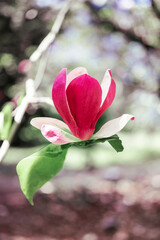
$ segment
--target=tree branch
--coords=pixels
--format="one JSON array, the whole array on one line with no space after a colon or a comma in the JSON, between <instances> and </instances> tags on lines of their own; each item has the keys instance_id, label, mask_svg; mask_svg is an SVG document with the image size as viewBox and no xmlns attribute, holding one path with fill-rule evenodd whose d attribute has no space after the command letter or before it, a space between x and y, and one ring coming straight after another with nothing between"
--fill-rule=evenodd
<instances>
[{"instance_id":1,"label":"tree branch","mask_svg":"<svg viewBox=\"0 0 160 240\"><path fill-rule=\"evenodd\" d=\"M141 44L148 50L153 49L160 50L160 49L145 42L143 38L139 36L138 36L131 30L127 30L122 28L115 23L109 19L103 18L98 15L98 11L93 8L89 2L86 2L87 5L94 16L94 22L99 26L106 26L106 28L110 28L114 31L116 32L120 32L124 34L129 40L134 41L135 41Z\"/></svg>"},{"instance_id":2,"label":"tree branch","mask_svg":"<svg viewBox=\"0 0 160 240\"><path fill-rule=\"evenodd\" d=\"M31 103L39 104L40 103L44 103L52 106L53 108L53 103L52 99L51 99L47 97L33 97L30 102Z\"/></svg>"},{"instance_id":3,"label":"tree branch","mask_svg":"<svg viewBox=\"0 0 160 240\"><path fill-rule=\"evenodd\" d=\"M157 17L158 18L160 19L160 10L157 6L155 2L155 0L152 0L152 7L153 11Z\"/></svg>"},{"instance_id":4,"label":"tree branch","mask_svg":"<svg viewBox=\"0 0 160 240\"><path fill-rule=\"evenodd\" d=\"M38 47L33 53L30 58L31 61L34 62L38 60L41 57L42 53L46 51L50 45L54 40L61 27L63 22L66 15L69 10L71 2L71 0L69 0L65 6L61 10L57 17L53 26L51 30L48 34L42 41L39 45Z\"/></svg>"},{"instance_id":5,"label":"tree branch","mask_svg":"<svg viewBox=\"0 0 160 240\"><path fill-rule=\"evenodd\" d=\"M35 84L34 80L30 78L26 80L26 94L16 112L8 140L4 140L1 146L0 151L0 163L3 160L10 146L19 126L20 126L21 122L31 100L32 99L34 99L35 93L36 91ZM37 62L45 51L49 48L49 47L54 41L61 28L67 13L69 11L71 4L72 0L68 0L66 4L64 6L60 11L53 25L51 30L48 34L42 41L37 48L30 57L29 60L33 63Z\"/></svg>"}]
</instances>

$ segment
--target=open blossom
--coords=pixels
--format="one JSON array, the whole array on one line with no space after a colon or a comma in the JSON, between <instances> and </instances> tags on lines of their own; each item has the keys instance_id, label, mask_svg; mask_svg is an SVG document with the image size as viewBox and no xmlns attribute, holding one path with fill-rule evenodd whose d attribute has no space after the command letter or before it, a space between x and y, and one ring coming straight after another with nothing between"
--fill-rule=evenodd
<instances>
[{"instance_id":1,"label":"open blossom","mask_svg":"<svg viewBox=\"0 0 160 240\"><path fill-rule=\"evenodd\" d=\"M64 144L70 142L81 140L85 140L89 139L92 135L95 138L106 138L112 136L118 132L126 125L129 120L133 120L135 118L133 116L128 114L124 114L120 117L110 121L103 125L101 129L94 135L95 127L96 124L101 115L105 112L112 103L114 99L116 90L116 86L111 74L111 70L107 70L102 81L101 86L96 79L90 76L85 68L80 67L71 71L67 76L66 69L62 69L60 73L57 76L54 82L52 92L52 97L55 107L65 123L59 120L51 118L36 118L32 119L31 124L36 127L40 129L43 135L51 142L58 144Z\"/></svg>"}]
</instances>

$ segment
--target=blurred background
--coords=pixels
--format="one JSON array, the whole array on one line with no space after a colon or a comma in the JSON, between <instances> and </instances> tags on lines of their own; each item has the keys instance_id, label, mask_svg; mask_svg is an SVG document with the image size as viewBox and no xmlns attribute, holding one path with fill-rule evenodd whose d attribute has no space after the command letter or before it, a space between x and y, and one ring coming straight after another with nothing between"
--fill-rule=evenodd
<instances>
[{"instance_id":1,"label":"blurred background","mask_svg":"<svg viewBox=\"0 0 160 240\"><path fill-rule=\"evenodd\" d=\"M54 42L44 54L47 64L37 91L37 96L51 97L51 90L55 77L63 67L67 67L68 72L79 66L87 68L89 74L101 82L106 69L110 69L117 86L117 92L114 102L106 112L99 120L96 127L96 131L108 120L118 117L124 113L129 113L135 116L135 121L129 123L119 135L123 142L124 148L123 153L117 153L106 143L97 145L86 149L74 148L69 149L63 170L51 181L47 183L35 197L35 207L30 206L20 190L16 170L16 164L23 158L28 156L48 143L38 130L30 126L30 121L33 117L42 116L60 118L55 108L44 103L30 104L24 117L22 123L13 140L12 146L0 167L0 239L4 240L13 239L20 240L24 239L65 240L130 240L135 239L160 240L160 134L160 14L160 2L156 0L82 0L73 2L59 33ZM0 106L2 110L7 102L12 102L13 110L25 93L25 82L28 76L35 78L39 67L40 61L28 72L29 65L25 59L29 58L50 30L58 13L66 1L62 0L16 0L4 1L0 0Z\"/></svg>"}]
</instances>

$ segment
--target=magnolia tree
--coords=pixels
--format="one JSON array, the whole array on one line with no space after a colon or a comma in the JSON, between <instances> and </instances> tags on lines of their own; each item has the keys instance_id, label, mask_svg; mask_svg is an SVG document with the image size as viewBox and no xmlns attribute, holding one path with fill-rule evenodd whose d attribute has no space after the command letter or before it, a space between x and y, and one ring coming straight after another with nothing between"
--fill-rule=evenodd
<instances>
[{"instance_id":1,"label":"magnolia tree","mask_svg":"<svg viewBox=\"0 0 160 240\"><path fill-rule=\"evenodd\" d=\"M17 172L19 177L21 189L31 204L33 204L33 197L36 191L44 184L57 174L62 168L68 149L73 146L77 146L84 147L98 143L108 141L111 146L118 152L123 151L122 143L117 134L120 131L125 127L129 120L134 120L134 116L128 114L124 114L121 116L105 123L98 132L94 133L96 124L101 115L110 107L114 99L116 91L116 84L111 74L111 70L107 70L104 75L101 85L99 83L95 78L90 76L84 67L77 67L68 74L67 75L66 68L63 68L57 76L53 84L52 91L53 104L48 98L41 97L35 101L36 91L35 81L31 78L28 78L26 82L26 94L19 102L14 116L14 120L12 124L12 107L9 105L5 106L1 114L1 129L4 129L1 134L3 141L0 154L2 160L3 159L21 122L28 105L32 102L37 101L43 101L47 102L51 105L54 105L57 111L64 121L64 122L54 118L39 117L32 119L31 124L40 130L42 134L50 143L50 144L32 155L20 161L17 166ZM71 1L68 2L60 12L49 34L44 39L29 59L22 62L19 66L21 70L25 69L29 69L33 67L34 62L38 61L54 40L61 27L66 14L69 9ZM46 62L42 61L42 63L37 76L43 75L42 72Z\"/></svg>"}]
</instances>

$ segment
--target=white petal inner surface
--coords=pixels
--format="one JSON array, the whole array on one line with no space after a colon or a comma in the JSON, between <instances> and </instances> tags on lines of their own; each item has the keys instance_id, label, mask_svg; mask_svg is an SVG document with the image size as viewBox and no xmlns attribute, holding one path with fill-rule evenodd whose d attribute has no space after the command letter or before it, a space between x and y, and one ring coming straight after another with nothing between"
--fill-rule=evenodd
<instances>
[{"instance_id":1,"label":"white petal inner surface","mask_svg":"<svg viewBox=\"0 0 160 240\"><path fill-rule=\"evenodd\" d=\"M83 67L78 67L76 68L70 72L67 76L66 87L67 89L67 87L70 83L72 80L81 75L86 74L87 74L87 70Z\"/></svg>"},{"instance_id":2,"label":"white petal inner surface","mask_svg":"<svg viewBox=\"0 0 160 240\"><path fill-rule=\"evenodd\" d=\"M109 72L111 70L107 70L105 73L104 77L101 84L102 92L102 98L101 107L103 103L107 96L111 82L111 76Z\"/></svg>"},{"instance_id":3,"label":"white petal inner surface","mask_svg":"<svg viewBox=\"0 0 160 240\"><path fill-rule=\"evenodd\" d=\"M93 135L93 138L106 138L114 135L123 129L128 122L130 120L134 120L134 116L129 114L123 114L121 117L117 118L107 122L108 123L105 123L97 133Z\"/></svg>"},{"instance_id":4,"label":"white petal inner surface","mask_svg":"<svg viewBox=\"0 0 160 240\"><path fill-rule=\"evenodd\" d=\"M33 118L30 123L31 123L31 125L39 129L41 129L41 128L43 124L47 124L50 125L55 126L61 129L66 129L70 131L67 125L67 123L66 125L63 121L56 119L52 118L40 117L36 117L38 118Z\"/></svg>"}]
</instances>

